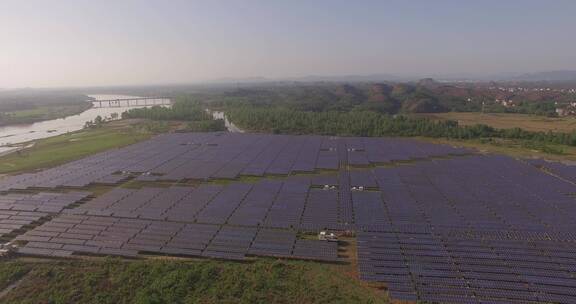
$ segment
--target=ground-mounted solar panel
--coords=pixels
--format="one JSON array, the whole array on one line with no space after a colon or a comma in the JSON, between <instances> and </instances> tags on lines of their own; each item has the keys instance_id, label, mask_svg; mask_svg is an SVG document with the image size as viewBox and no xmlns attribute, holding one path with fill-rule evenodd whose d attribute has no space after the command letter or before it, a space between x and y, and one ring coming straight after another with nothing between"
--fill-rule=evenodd
<instances>
[{"instance_id":1,"label":"ground-mounted solar panel","mask_svg":"<svg viewBox=\"0 0 576 304\"><path fill-rule=\"evenodd\" d=\"M351 195L350 178L349 172L345 169L341 169L338 174L338 222L343 226L345 230L349 230L351 225L353 225L354 221L353 211L353 207Z\"/></svg>"},{"instance_id":2,"label":"ground-mounted solar panel","mask_svg":"<svg viewBox=\"0 0 576 304\"><path fill-rule=\"evenodd\" d=\"M293 254L294 257L315 260L338 261L338 246L336 242L328 242L324 241L301 239L297 239L294 245Z\"/></svg>"},{"instance_id":3,"label":"ground-mounted solar panel","mask_svg":"<svg viewBox=\"0 0 576 304\"><path fill-rule=\"evenodd\" d=\"M48 214L40 212L18 211L0 210L0 239L6 240L7 239L11 239L15 234L24 229L28 226L32 225L40 221L48 215Z\"/></svg>"},{"instance_id":4,"label":"ground-mounted solar panel","mask_svg":"<svg viewBox=\"0 0 576 304\"><path fill-rule=\"evenodd\" d=\"M220 192L200 211L196 217L196 220L201 223L220 224L224 224L240 204L253 186L249 184L231 184L230 186L226 187Z\"/></svg>"},{"instance_id":5,"label":"ground-mounted solar panel","mask_svg":"<svg viewBox=\"0 0 576 304\"><path fill-rule=\"evenodd\" d=\"M301 217L304 210L308 193L310 187L310 183L308 179L300 178L293 178L284 182L281 188L269 210L264 221L263 226L267 227L282 228L295 228L299 226Z\"/></svg>"},{"instance_id":6,"label":"ground-mounted solar panel","mask_svg":"<svg viewBox=\"0 0 576 304\"><path fill-rule=\"evenodd\" d=\"M292 172L293 165L296 161L299 154L302 148L305 143L305 139L301 137L297 136L291 136L286 139L290 144L285 147L277 156L273 161L266 169L265 173L272 175L286 175Z\"/></svg>"},{"instance_id":7,"label":"ground-mounted solar panel","mask_svg":"<svg viewBox=\"0 0 576 304\"><path fill-rule=\"evenodd\" d=\"M86 199L90 196L89 192L76 191L65 193L47 192L42 192L34 194L22 193L14 193L0 196L0 210L25 211L33 211L53 213L58 213L73 204L78 203Z\"/></svg>"},{"instance_id":8,"label":"ground-mounted solar panel","mask_svg":"<svg viewBox=\"0 0 576 304\"><path fill-rule=\"evenodd\" d=\"M364 225L380 225L389 223L388 213L382 200L382 193L375 191L354 191L352 194L352 199L354 210L355 223L361 223Z\"/></svg>"},{"instance_id":9,"label":"ground-mounted solar panel","mask_svg":"<svg viewBox=\"0 0 576 304\"><path fill-rule=\"evenodd\" d=\"M205 134L170 134L155 137L149 140L119 149L104 152L37 173L19 175L2 180L0 189L52 188L59 187L82 187L96 183L113 185L124 181L131 176L135 176L139 180L168 180L175 181L186 179L234 178L241 175L287 174L293 172L310 172L316 169L337 169L341 162L365 165L369 163L379 163L397 160L405 160L462 153L462 149L445 146L426 144L404 139L374 138L353 138L251 134Z\"/></svg>"},{"instance_id":10,"label":"ground-mounted solar panel","mask_svg":"<svg viewBox=\"0 0 576 304\"><path fill-rule=\"evenodd\" d=\"M371 170L350 170L350 183L351 187L358 188L356 189L360 190L371 188L378 188L378 185L375 179Z\"/></svg>"},{"instance_id":11,"label":"ground-mounted solar panel","mask_svg":"<svg viewBox=\"0 0 576 304\"><path fill-rule=\"evenodd\" d=\"M486 303L574 302L574 273L576 269L576 235L574 167L558 163L522 161L499 155L473 155L469 150L396 138L355 138L320 136L294 136L259 134L183 133L162 135L128 147L101 153L43 171L6 177L0 183L0 232L22 243L21 252L25 254L60 257L79 254L114 255L133 257L157 254L243 260L248 256L275 256L333 261L338 259L338 246L333 243L295 237L301 232L317 232L323 230L356 231L359 271L361 279L385 282L392 298L435 302ZM139 189L115 188L94 198L79 192L76 197L68 188L99 184L113 186L132 177L143 183L161 181L200 185L163 188L144 186ZM261 181L245 183L235 179L244 175L263 176ZM39 213L51 216L37 219ZM216 178L218 183L203 183Z\"/></svg>"},{"instance_id":12,"label":"ground-mounted solar panel","mask_svg":"<svg viewBox=\"0 0 576 304\"><path fill-rule=\"evenodd\" d=\"M317 157L322 143L321 137L317 136L309 136L305 137L306 141L301 148L295 161L291 169L295 173L300 173L304 172L308 173L314 171Z\"/></svg>"},{"instance_id":13,"label":"ground-mounted solar panel","mask_svg":"<svg viewBox=\"0 0 576 304\"><path fill-rule=\"evenodd\" d=\"M356 150L359 148L348 148L348 161L350 165L355 166L366 166L370 165L370 161L366 152L364 151Z\"/></svg>"},{"instance_id":14,"label":"ground-mounted solar panel","mask_svg":"<svg viewBox=\"0 0 576 304\"><path fill-rule=\"evenodd\" d=\"M212 240L220 228L219 226L213 225L191 224L186 224L183 228L174 235L166 244L162 249L175 250L189 250L187 254L182 252L178 255L191 255L197 253L201 253Z\"/></svg>"},{"instance_id":15,"label":"ground-mounted solar panel","mask_svg":"<svg viewBox=\"0 0 576 304\"><path fill-rule=\"evenodd\" d=\"M317 169L330 170L336 170L339 168L339 164L338 153L334 150L320 150L318 154L318 156L317 161L315 166Z\"/></svg>"},{"instance_id":16,"label":"ground-mounted solar panel","mask_svg":"<svg viewBox=\"0 0 576 304\"><path fill-rule=\"evenodd\" d=\"M314 186L322 188L323 187L337 187L339 184L339 180L337 175L335 174L323 174L319 175L315 175L311 177L311 184Z\"/></svg>"},{"instance_id":17,"label":"ground-mounted solar panel","mask_svg":"<svg viewBox=\"0 0 576 304\"><path fill-rule=\"evenodd\" d=\"M260 229L256 237L252 243L248 252L250 254L260 256L273 256L288 257L292 255L292 251L296 240L296 232L291 231L272 229Z\"/></svg>"},{"instance_id":18,"label":"ground-mounted solar panel","mask_svg":"<svg viewBox=\"0 0 576 304\"><path fill-rule=\"evenodd\" d=\"M114 214L119 212L124 213L135 213L136 211L161 193L166 191L162 188L145 187L137 190L130 195L126 196L114 203L108 206L106 210L111 212Z\"/></svg>"},{"instance_id":19,"label":"ground-mounted solar panel","mask_svg":"<svg viewBox=\"0 0 576 304\"><path fill-rule=\"evenodd\" d=\"M228 220L228 223L232 225L257 226L263 224L266 216L283 184L277 181L271 181L263 180L265 181L258 182L250 191L246 196L241 204L234 211Z\"/></svg>"},{"instance_id":20,"label":"ground-mounted solar panel","mask_svg":"<svg viewBox=\"0 0 576 304\"><path fill-rule=\"evenodd\" d=\"M318 230L333 229L339 227L338 222L338 191L327 189L311 189L309 192L305 208L300 221L300 227L306 230L316 231Z\"/></svg>"},{"instance_id":21,"label":"ground-mounted solar panel","mask_svg":"<svg viewBox=\"0 0 576 304\"><path fill-rule=\"evenodd\" d=\"M170 221L175 221L194 222L199 212L205 208L208 203L209 203L222 191L223 187L218 185L201 185L193 190L193 191L181 199L177 201L174 205L164 212L165 218Z\"/></svg>"}]
</instances>

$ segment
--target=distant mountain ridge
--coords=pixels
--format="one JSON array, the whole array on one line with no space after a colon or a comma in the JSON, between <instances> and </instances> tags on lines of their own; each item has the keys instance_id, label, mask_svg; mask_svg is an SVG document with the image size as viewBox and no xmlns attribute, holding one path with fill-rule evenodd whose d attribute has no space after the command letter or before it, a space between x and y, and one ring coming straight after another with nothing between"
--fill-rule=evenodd
<instances>
[{"instance_id":1,"label":"distant mountain ridge","mask_svg":"<svg viewBox=\"0 0 576 304\"><path fill-rule=\"evenodd\" d=\"M270 82L286 81L303 82L372 82L395 81L403 81L420 79L417 77L410 78L406 77L402 77L390 74L367 74L365 75L310 75L298 77L269 78L265 77L261 77L223 78L212 80L213 82L220 83L232 83L236 82L247 83Z\"/></svg>"},{"instance_id":2,"label":"distant mountain ridge","mask_svg":"<svg viewBox=\"0 0 576 304\"><path fill-rule=\"evenodd\" d=\"M520 75L512 80L527 81L550 81L548 82L557 81L576 81L576 71L570 70L562 70L558 71L550 71L531 73Z\"/></svg>"},{"instance_id":3,"label":"distant mountain ridge","mask_svg":"<svg viewBox=\"0 0 576 304\"><path fill-rule=\"evenodd\" d=\"M304 81L321 81L344 82L372 82L393 81L412 80L417 78L408 78L390 74L369 74L365 75L337 75L333 76L313 75L295 78L289 80Z\"/></svg>"},{"instance_id":4,"label":"distant mountain ridge","mask_svg":"<svg viewBox=\"0 0 576 304\"><path fill-rule=\"evenodd\" d=\"M422 75L421 76L415 75L413 77L382 73L377 74L361 74L339 75L312 75L297 77L275 78L257 77L235 78L223 78L214 81L218 83L232 83L234 82L247 83L288 81L299 82L382 82L391 81L395 82L412 81L417 81L424 78L431 77ZM442 82L463 81L471 82L480 81L531 81L538 82L542 81L551 82L557 82L576 81L576 70L559 70L557 71L546 71L522 74L516 73L502 73L490 75L455 74L437 75L433 75L432 78Z\"/></svg>"}]
</instances>

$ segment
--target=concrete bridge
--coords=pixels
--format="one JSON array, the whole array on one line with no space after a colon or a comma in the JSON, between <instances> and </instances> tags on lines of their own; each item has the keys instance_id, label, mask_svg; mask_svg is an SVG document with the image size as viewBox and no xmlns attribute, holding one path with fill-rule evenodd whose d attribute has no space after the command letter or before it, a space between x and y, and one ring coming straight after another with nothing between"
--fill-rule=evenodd
<instances>
[{"instance_id":1,"label":"concrete bridge","mask_svg":"<svg viewBox=\"0 0 576 304\"><path fill-rule=\"evenodd\" d=\"M164 105L171 105L173 100L169 97L140 97L138 98L126 98L103 100L90 100L95 108L101 108L124 107L139 107L143 106Z\"/></svg>"}]
</instances>

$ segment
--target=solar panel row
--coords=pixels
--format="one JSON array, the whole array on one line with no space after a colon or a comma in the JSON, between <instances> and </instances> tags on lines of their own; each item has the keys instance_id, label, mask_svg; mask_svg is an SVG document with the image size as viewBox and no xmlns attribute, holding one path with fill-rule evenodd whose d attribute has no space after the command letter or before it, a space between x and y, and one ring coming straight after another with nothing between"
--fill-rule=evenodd
<instances>
[{"instance_id":1,"label":"solar panel row","mask_svg":"<svg viewBox=\"0 0 576 304\"><path fill-rule=\"evenodd\" d=\"M17 232L23 229L28 226L33 224L39 221L48 215L46 213L25 211L4 210L0 210L0 240L10 239L12 234Z\"/></svg>"},{"instance_id":2,"label":"solar panel row","mask_svg":"<svg viewBox=\"0 0 576 304\"><path fill-rule=\"evenodd\" d=\"M75 192L59 193L55 193L43 192L35 194L25 193L8 193L4 195L0 195L0 210L25 211L33 211L54 213L58 213L70 205L81 201L87 198L91 194L87 192L73 191Z\"/></svg>"},{"instance_id":3,"label":"solar panel row","mask_svg":"<svg viewBox=\"0 0 576 304\"><path fill-rule=\"evenodd\" d=\"M96 216L61 215L16 237L16 241L27 242L24 246L19 248L20 253L43 256L69 256L73 254L116 255L136 258L140 254L159 254L193 256L232 259L244 259L246 255L279 256L318 260L338 261L338 249L336 244L313 240L297 240L295 231L266 229L254 227L245 227L202 224L189 224L173 222Z\"/></svg>"},{"instance_id":4,"label":"solar panel row","mask_svg":"<svg viewBox=\"0 0 576 304\"><path fill-rule=\"evenodd\" d=\"M191 223L226 224L245 226L254 226L301 229L308 231L317 231L329 228L338 230L353 229L354 218L345 223L340 222L344 215L352 218L353 208L352 203L346 203L345 209L336 189L319 189L311 186L310 178L297 176L286 180L263 180L254 184L236 183L228 185L201 185L197 187L177 186L166 188L145 188L137 189L115 188L92 200L73 209L64 210L66 214L110 216L125 218L178 221Z\"/></svg>"},{"instance_id":5,"label":"solar panel row","mask_svg":"<svg viewBox=\"0 0 576 304\"><path fill-rule=\"evenodd\" d=\"M177 133L161 135L150 140L119 149L105 152L37 173L27 173L3 179L0 183L0 190L36 188L81 187L91 184L103 184L114 185L140 174L136 179L148 181L163 180L174 181L190 179L207 180L205 179L235 178L241 175L261 176L267 174L274 175L278 174L283 175L299 172L311 172L318 169L326 169L335 170L352 159L351 164L363 165L401 160L470 153L468 150L439 145L428 144L406 139L372 138L340 138L334 137L223 133Z\"/></svg>"}]
</instances>

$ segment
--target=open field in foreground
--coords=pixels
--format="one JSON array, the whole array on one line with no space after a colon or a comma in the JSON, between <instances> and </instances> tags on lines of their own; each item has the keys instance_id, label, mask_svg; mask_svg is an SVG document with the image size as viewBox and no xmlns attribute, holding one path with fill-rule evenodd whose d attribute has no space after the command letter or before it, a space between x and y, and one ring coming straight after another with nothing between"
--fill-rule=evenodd
<instances>
[{"instance_id":1,"label":"open field in foreground","mask_svg":"<svg viewBox=\"0 0 576 304\"><path fill-rule=\"evenodd\" d=\"M135 303L292 303L388 303L383 291L373 288L351 276L349 265L329 265L310 262L261 259L253 263L241 263L218 261L193 261L171 260L124 261L115 259L78 260L74 261L26 260L22 259L18 261L4 262L0 263L0 288L4 288L11 283L18 281L15 288L0 298L1 303L63 303L96 303L100 304Z\"/></svg>"},{"instance_id":2,"label":"open field in foreground","mask_svg":"<svg viewBox=\"0 0 576 304\"><path fill-rule=\"evenodd\" d=\"M437 113L415 114L418 117L427 117L432 119L449 120L457 121L461 125L467 125L484 124L492 127L501 129L516 128L520 128L529 131L538 131L571 132L576 130L576 118L571 117L555 118L523 114L501 113L480 113L450 112L448 113Z\"/></svg>"}]
</instances>

